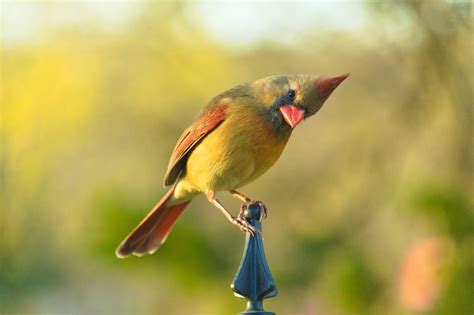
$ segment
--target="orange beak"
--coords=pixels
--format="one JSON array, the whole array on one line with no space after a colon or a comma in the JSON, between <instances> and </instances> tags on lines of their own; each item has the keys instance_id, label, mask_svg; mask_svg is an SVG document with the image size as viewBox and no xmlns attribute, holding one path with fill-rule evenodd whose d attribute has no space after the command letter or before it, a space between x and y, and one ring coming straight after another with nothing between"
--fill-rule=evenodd
<instances>
[{"instance_id":1,"label":"orange beak","mask_svg":"<svg viewBox=\"0 0 474 315\"><path fill-rule=\"evenodd\" d=\"M316 81L316 87L319 91L321 97L326 98L335 90L337 86L349 76L349 73L347 73L342 75L334 77L327 77L321 78Z\"/></svg>"},{"instance_id":2,"label":"orange beak","mask_svg":"<svg viewBox=\"0 0 474 315\"><path fill-rule=\"evenodd\" d=\"M303 120L304 118L305 111L293 105L284 105L279 108L286 122L293 128Z\"/></svg>"}]
</instances>

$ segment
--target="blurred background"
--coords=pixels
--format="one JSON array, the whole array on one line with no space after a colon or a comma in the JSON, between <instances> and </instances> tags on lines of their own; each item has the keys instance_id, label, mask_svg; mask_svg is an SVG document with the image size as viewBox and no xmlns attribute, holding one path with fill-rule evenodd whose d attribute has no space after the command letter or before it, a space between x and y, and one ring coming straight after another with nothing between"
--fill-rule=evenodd
<instances>
[{"instance_id":1,"label":"blurred background","mask_svg":"<svg viewBox=\"0 0 474 315\"><path fill-rule=\"evenodd\" d=\"M274 74L307 73L334 75L351 71L351 76L333 94L319 113L296 129L281 159L269 172L241 192L267 202L269 217L264 223L266 254L280 293L265 303L265 308L283 314L473 314L474 235L472 95L472 3L468 1L430 1L240 2L34 1L28 2L2 1L1 23L0 202L1 211L0 268L0 314L233 314L244 309L244 301L234 298L229 286L240 260L245 237L200 196L186 211L163 247L153 256L118 260L113 250L164 193L162 180L174 142L211 97L237 84ZM240 203L222 193L222 201L236 212Z\"/></svg>"}]
</instances>

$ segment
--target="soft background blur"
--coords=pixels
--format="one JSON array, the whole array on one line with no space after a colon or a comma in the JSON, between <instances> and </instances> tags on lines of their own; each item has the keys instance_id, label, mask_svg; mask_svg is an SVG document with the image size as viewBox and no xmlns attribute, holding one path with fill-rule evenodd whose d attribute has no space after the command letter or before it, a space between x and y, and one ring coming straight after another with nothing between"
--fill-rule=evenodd
<instances>
[{"instance_id":1,"label":"soft background blur","mask_svg":"<svg viewBox=\"0 0 474 315\"><path fill-rule=\"evenodd\" d=\"M211 97L237 84L273 74L298 73L339 74L351 71L351 76L335 92L317 115L297 128L279 162L265 176L241 191L267 202L270 217L264 222L266 253L280 294L265 303L266 309L283 314L473 314L474 310L473 276L474 272L472 114L472 5L469 1L319 2L223 2L17 2L1 2L1 165L0 314L232 314L244 309L244 301L234 298L229 286L240 260L245 237L201 197L190 205L166 243L154 256L118 260L114 254L115 247L165 192L162 181L170 152L181 132ZM237 211L240 203L222 194L223 202Z\"/></svg>"}]
</instances>

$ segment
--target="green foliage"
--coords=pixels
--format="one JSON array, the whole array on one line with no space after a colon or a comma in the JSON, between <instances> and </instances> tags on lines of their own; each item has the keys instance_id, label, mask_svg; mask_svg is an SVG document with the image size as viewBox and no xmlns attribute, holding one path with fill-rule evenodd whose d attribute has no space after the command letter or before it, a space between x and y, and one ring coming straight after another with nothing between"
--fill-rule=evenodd
<instances>
[{"instance_id":1,"label":"green foliage","mask_svg":"<svg viewBox=\"0 0 474 315\"><path fill-rule=\"evenodd\" d=\"M441 228L447 225L448 233L457 241L461 241L472 236L474 232L474 208L466 195L459 190L452 187L444 187L427 184L422 186L418 191L414 193L413 200L414 205L420 213L427 217L428 220L432 220L434 224Z\"/></svg>"},{"instance_id":2,"label":"green foliage","mask_svg":"<svg viewBox=\"0 0 474 315\"><path fill-rule=\"evenodd\" d=\"M378 300L380 293L376 277L370 267L370 263L366 260L362 258L360 253L355 253L352 249L336 253L336 257L328 263L326 269L328 286L327 299L336 306L340 307L348 314L364 314L368 312L374 303Z\"/></svg>"}]
</instances>

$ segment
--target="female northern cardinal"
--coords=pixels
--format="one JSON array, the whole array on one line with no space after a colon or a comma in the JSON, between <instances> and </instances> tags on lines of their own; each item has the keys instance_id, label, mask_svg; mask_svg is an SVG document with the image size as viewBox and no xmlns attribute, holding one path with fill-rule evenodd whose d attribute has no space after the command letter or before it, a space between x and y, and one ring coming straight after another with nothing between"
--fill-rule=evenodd
<instances>
[{"instance_id":1,"label":"female northern cardinal","mask_svg":"<svg viewBox=\"0 0 474 315\"><path fill-rule=\"evenodd\" d=\"M265 216L266 209L263 203L250 199L235 190L253 181L270 168L280 156L293 130L300 122L316 113L333 91L350 74L345 74L334 77L321 77L310 75L272 76L237 86L214 97L190 126L182 134L173 151L164 180L164 184L171 187L168 192L117 248L116 255L121 258L133 254L138 256L154 253L166 239L177 219L193 197L203 192L210 203L217 207L230 221L244 231L256 232L242 215L242 209L250 203L259 203ZM219 201L214 194L219 191L227 191L244 202L240 215L235 218Z\"/></svg>"}]
</instances>

